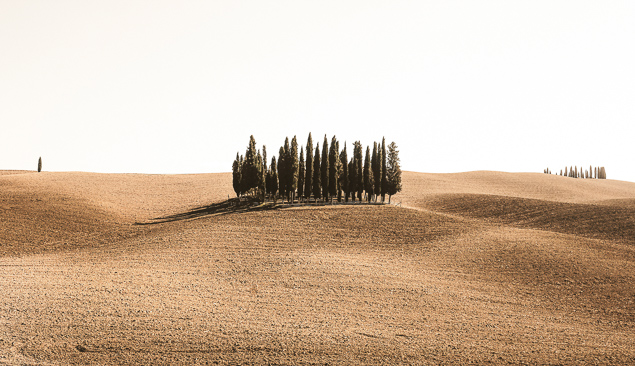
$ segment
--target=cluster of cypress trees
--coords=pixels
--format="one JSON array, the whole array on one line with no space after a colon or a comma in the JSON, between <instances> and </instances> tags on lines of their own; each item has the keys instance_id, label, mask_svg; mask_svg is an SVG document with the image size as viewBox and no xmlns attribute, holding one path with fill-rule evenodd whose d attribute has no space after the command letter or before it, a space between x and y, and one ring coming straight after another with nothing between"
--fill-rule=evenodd
<instances>
[{"instance_id":1,"label":"cluster of cypress trees","mask_svg":"<svg viewBox=\"0 0 635 366\"><path fill-rule=\"evenodd\" d=\"M583 167L579 167L579 171L577 166L572 166L570 167L565 167L564 170L560 169L560 176L565 176L574 178L591 179L606 179L606 172L605 167L595 167L589 166L589 170L584 170ZM543 170L545 174L552 174L548 167L547 169Z\"/></svg>"},{"instance_id":2,"label":"cluster of cypress trees","mask_svg":"<svg viewBox=\"0 0 635 366\"><path fill-rule=\"evenodd\" d=\"M264 200L270 198L275 201L279 198L285 199L289 202L319 200L332 202L334 198L340 201L358 200L377 201L377 197L381 196L381 202L385 202L385 195L391 196L401 191L401 174L399 152L394 141L386 147L385 138L379 143L375 142L372 152L367 145L364 159L362 144L357 140L353 145L353 154L349 161L346 143L341 151L338 139L334 135L329 143L326 134L321 151L319 142L314 147L311 133L309 133L306 148L298 145L295 135L289 144L288 136L280 148L277 160L274 155L268 168L266 146L263 146L262 154L256 148L256 143L252 134L245 156L237 154L232 167L234 189L238 197L248 195Z\"/></svg>"}]
</instances>

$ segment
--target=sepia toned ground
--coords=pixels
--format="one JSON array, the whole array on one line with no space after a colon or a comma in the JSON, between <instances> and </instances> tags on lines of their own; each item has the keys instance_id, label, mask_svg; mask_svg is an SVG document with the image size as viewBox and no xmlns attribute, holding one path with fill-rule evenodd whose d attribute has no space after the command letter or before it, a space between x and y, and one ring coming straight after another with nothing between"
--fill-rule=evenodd
<instances>
[{"instance_id":1,"label":"sepia toned ground","mask_svg":"<svg viewBox=\"0 0 635 366\"><path fill-rule=\"evenodd\" d=\"M151 364L635 364L635 183L606 180L584 180L543 174L487 172L447 174L403 173L404 191L391 199L396 205L319 205L235 210L222 203L232 196L231 174L157 175L27 172L0 172L0 365Z\"/></svg>"}]
</instances>

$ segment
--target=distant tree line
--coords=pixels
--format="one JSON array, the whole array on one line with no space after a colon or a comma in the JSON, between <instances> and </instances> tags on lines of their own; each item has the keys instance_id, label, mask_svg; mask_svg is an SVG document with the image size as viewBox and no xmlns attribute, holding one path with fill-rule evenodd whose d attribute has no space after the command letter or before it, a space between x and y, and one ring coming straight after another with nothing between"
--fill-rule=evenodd
<instances>
[{"instance_id":1,"label":"distant tree line","mask_svg":"<svg viewBox=\"0 0 635 366\"><path fill-rule=\"evenodd\" d=\"M593 179L606 179L606 172L605 167L595 167L589 166L589 170L584 170L583 167L571 166L560 170L560 176L565 176L574 178ZM544 170L544 174L552 174L550 169L548 168Z\"/></svg>"},{"instance_id":2,"label":"distant tree line","mask_svg":"<svg viewBox=\"0 0 635 366\"><path fill-rule=\"evenodd\" d=\"M263 145L262 152L256 149L256 143L252 134L245 155L237 154L232 166L233 187L237 197L247 195L262 200L271 199L275 201L279 199L286 200L291 203L295 201L332 202L335 198L338 202L359 201L376 202L379 196L383 203L387 194L390 202L391 196L401 191L402 186L399 153L397 145L393 142L386 146L384 137L381 143L374 142L372 152L367 145L364 158L362 144L358 141L354 142L352 155L349 160L346 143L341 151L339 142L334 135L329 143L326 134L320 151L320 143L314 146L311 133L309 133L306 147L299 147L295 135L290 143L288 137L278 151L278 158L271 156L271 164L267 167L267 148Z\"/></svg>"}]
</instances>

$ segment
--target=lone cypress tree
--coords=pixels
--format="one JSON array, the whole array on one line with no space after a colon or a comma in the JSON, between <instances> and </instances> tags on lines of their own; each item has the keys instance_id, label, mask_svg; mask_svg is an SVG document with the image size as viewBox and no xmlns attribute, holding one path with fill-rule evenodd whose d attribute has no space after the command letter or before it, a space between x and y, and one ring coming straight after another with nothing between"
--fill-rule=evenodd
<instances>
[{"instance_id":1,"label":"lone cypress tree","mask_svg":"<svg viewBox=\"0 0 635 366\"><path fill-rule=\"evenodd\" d=\"M382 204L385 200L385 195L387 191L387 167L386 162L387 158L386 151L385 138L386 137L382 138L381 153L382 168L381 183L381 198Z\"/></svg>"},{"instance_id":2,"label":"lone cypress tree","mask_svg":"<svg viewBox=\"0 0 635 366\"><path fill-rule=\"evenodd\" d=\"M38 164L38 173L41 172L42 168L42 159L43 158L39 157Z\"/></svg>"},{"instance_id":3,"label":"lone cypress tree","mask_svg":"<svg viewBox=\"0 0 635 366\"><path fill-rule=\"evenodd\" d=\"M317 202L318 199L322 197L321 192L321 169L320 154L319 143L317 143L315 149L315 155L313 161L313 185L312 189L314 198Z\"/></svg>"},{"instance_id":4,"label":"lone cypress tree","mask_svg":"<svg viewBox=\"0 0 635 366\"><path fill-rule=\"evenodd\" d=\"M391 200L391 196L401 191L402 187L401 182L401 172L400 165L399 152L396 144L393 142L388 146L387 171L387 190L386 192L389 196L389 204Z\"/></svg>"},{"instance_id":5,"label":"lone cypress tree","mask_svg":"<svg viewBox=\"0 0 635 366\"><path fill-rule=\"evenodd\" d=\"M241 190L241 164L242 166L239 156L238 152L234 161L232 165L232 178L233 188L238 198L239 196L240 198Z\"/></svg>"},{"instance_id":6,"label":"lone cypress tree","mask_svg":"<svg viewBox=\"0 0 635 366\"><path fill-rule=\"evenodd\" d=\"M298 190L298 199L299 203L302 200L304 193L305 168L304 153L302 146L300 149L299 163L298 174L298 184L297 182Z\"/></svg>"},{"instance_id":7,"label":"lone cypress tree","mask_svg":"<svg viewBox=\"0 0 635 366\"><path fill-rule=\"evenodd\" d=\"M322 195L324 200L326 200L329 193L329 175L328 142L327 138L325 133L322 149L321 168L321 175Z\"/></svg>"},{"instance_id":8,"label":"lone cypress tree","mask_svg":"<svg viewBox=\"0 0 635 366\"><path fill-rule=\"evenodd\" d=\"M373 171L372 173L371 165L370 148L367 146L364 162L363 173L364 187L367 197L367 202L371 202L372 197L374 192Z\"/></svg>"},{"instance_id":9,"label":"lone cypress tree","mask_svg":"<svg viewBox=\"0 0 635 366\"><path fill-rule=\"evenodd\" d=\"M338 189L338 182L340 166L339 149L339 144L337 140L335 134L332 138L331 143L329 154L329 193L331 202L332 204L333 198L337 195Z\"/></svg>"},{"instance_id":10,"label":"lone cypress tree","mask_svg":"<svg viewBox=\"0 0 635 366\"><path fill-rule=\"evenodd\" d=\"M311 194L313 187L312 183L313 173L313 143L311 133L309 133L306 148L306 164L305 183L304 192L305 198L310 199Z\"/></svg>"},{"instance_id":11,"label":"lone cypress tree","mask_svg":"<svg viewBox=\"0 0 635 366\"><path fill-rule=\"evenodd\" d=\"M341 165L342 167L339 180L341 189L344 193L345 202L348 202L349 196L349 179L348 159L347 154L346 141L340 155Z\"/></svg>"}]
</instances>

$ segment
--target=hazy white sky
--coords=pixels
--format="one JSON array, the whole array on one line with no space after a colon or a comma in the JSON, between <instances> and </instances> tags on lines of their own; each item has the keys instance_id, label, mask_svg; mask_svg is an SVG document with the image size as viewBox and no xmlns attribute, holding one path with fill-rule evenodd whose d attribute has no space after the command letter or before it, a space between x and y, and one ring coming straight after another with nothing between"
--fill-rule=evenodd
<instances>
[{"instance_id":1,"label":"hazy white sky","mask_svg":"<svg viewBox=\"0 0 635 366\"><path fill-rule=\"evenodd\" d=\"M304 146L309 130L320 144L327 133L351 144L355 139L370 145L383 136L399 145L403 169L424 172L453 172L484 170L541 172L546 166L558 171L566 165L605 165L609 178L635 181L635 1L339 1L46 1L1 0L0 9L0 169L35 169L40 155L47 171L74 171L160 173L228 172L237 151L244 153L250 134L268 147L269 157L293 134Z\"/></svg>"}]
</instances>

